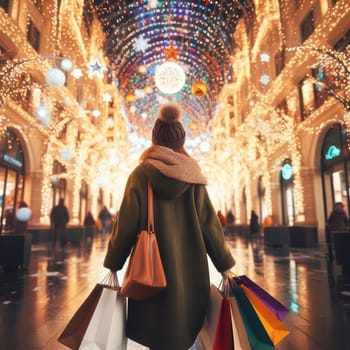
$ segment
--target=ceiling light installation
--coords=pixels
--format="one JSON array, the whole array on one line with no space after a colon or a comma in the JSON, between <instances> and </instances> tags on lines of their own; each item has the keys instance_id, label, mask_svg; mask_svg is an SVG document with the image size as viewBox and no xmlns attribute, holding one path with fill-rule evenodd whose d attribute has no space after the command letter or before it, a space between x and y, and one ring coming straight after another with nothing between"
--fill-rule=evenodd
<instances>
[{"instance_id":1,"label":"ceiling light installation","mask_svg":"<svg viewBox=\"0 0 350 350\"><path fill-rule=\"evenodd\" d=\"M252 28L254 17L254 0L218 1L203 0L199 1L155 1L147 0L139 1L91 0L84 12L97 16L106 35L104 49L114 73L115 83L128 100L123 107L123 112L134 132L147 133L153 124L158 104L170 99L183 107L185 126L189 127L189 133L199 133L204 130L217 109L216 98L225 83L231 82L232 72L230 58L235 47L233 37L236 26L240 19L246 21L247 28ZM197 81L203 84L202 93L194 93L192 87ZM135 92L143 90L146 93L135 96ZM165 77L166 71L174 80ZM148 118L140 117L146 114ZM185 114L190 110L192 114Z\"/></svg>"}]
</instances>

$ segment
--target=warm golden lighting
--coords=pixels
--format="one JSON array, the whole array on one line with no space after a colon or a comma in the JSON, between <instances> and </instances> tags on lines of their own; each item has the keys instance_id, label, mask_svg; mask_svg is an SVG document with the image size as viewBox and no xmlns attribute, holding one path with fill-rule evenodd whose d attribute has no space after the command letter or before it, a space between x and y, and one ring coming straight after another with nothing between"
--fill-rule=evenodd
<instances>
[{"instance_id":1,"label":"warm golden lighting","mask_svg":"<svg viewBox=\"0 0 350 350\"><path fill-rule=\"evenodd\" d=\"M209 181L208 189L216 209L233 209L237 223L248 224L250 210L261 210L260 216L273 215L274 222L281 223L281 167L285 159L289 159L294 173L289 184L293 187L293 206L295 223L307 222L307 209L314 204L308 188L318 182L317 158L323 136L332 123L343 123L350 131L350 55L348 49L337 47L335 43L347 39L349 2L342 1L322 1L313 30L305 38L302 30L306 12L314 10L312 4L300 2L300 8L290 1L279 2L245 1L236 6L219 7L217 2L192 2L190 11L188 2L125 2L125 8L96 6L91 2L75 1L58 3L54 1L43 2L39 12L34 1L30 6L20 6L21 2L0 13L1 38L0 89L0 134L10 126L17 130L25 143L28 179L41 185L39 198L35 199L40 223L48 223L54 196L52 182L54 178L63 179L67 182L66 194L73 223L79 224L82 183L88 187L88 202L95 216L102 203L117 209L123 194L123 187L130 172L137 165L140 154L150 145L151 131L159 105L171 101L183 107L187 150L200 164ZM29 43L29 19L35 19L31 25L40 25L40 45L35 48L35 40ZM53 174L54 162L59 162L66 170L61 174ZM133 13L143 17L142 21L125 21ZM111 10L115 11L114 22L109 24ZM152 21L147 21L146 14L153 14ZM156 27L161 18L165 18L162 26Z\"/></svg>"}]
</instances>

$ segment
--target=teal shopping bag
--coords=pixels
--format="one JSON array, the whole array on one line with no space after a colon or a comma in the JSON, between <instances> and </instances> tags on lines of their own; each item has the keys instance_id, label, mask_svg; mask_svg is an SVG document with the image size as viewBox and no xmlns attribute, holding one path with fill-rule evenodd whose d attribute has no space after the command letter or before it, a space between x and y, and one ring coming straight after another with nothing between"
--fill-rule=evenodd
<instances>
[{"instance_id":1,"label":"teal shopping bag","mask_svg":"<svg viewBox=\"0 0 350 350\"><path fill-rule=\"evenodd\" d=\"M242 318L252 350L270 350L274 349L274 345L271 340L263 325L254 309L249 300L240 286L236 285L230 289L230 297L234 297L236 300L240 314Z\"/></svg>"}]
</instances>

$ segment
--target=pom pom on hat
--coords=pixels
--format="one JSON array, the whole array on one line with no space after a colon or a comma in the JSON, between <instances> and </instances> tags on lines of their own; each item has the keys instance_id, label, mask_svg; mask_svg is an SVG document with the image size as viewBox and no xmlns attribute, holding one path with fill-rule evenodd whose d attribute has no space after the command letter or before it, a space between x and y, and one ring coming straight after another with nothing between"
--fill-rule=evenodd
<instances>
[{"instance_id":1,"label":"pom pom on hat","mask_svg":"<svg viewBox=\"0 0 350 350\"><path fill-rule=\"evenodd\" d=\"M180 120L182 116L182 114L180 109L177 105L170 103L161 106L158 113L158 117L153 128L152 133L152 140L153 144L171 148L175 150L180 148L184 145L186 133Z\"/></svg>"},{"instance_id":2,"label":"pom pom on hat","mask_svg":"<svg viewBox=\"0 0 350 350\"><path fill-rule=\"evenodd\" d=\"M167 103L160 106L158 113L158 118L165 122L169 122L167 123L178 121L182 118L182 113L179 107L175 104L171 103Z\"/></svg>"}]
</instances>

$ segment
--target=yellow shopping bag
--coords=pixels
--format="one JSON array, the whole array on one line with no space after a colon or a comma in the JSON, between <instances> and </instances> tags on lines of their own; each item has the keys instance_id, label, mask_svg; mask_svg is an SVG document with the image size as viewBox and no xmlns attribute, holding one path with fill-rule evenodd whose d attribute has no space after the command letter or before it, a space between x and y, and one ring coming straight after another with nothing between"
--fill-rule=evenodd
<instances>
[{"instance_id":1,"label":"yellow shopping bag","mask_svg":"<svg viewBox=\"0 0 350 350\"><path fill-rule=\"evenodd\" d=\"M287 336L290 332L285 326L267 306L248 288L242 284L240 287L244 292L252 305L264 327L271 340L274 345L277 345L281 340Z\"/></svg>"}]
</instances>

